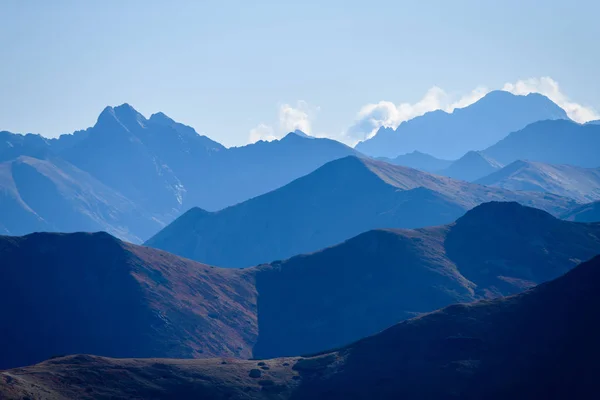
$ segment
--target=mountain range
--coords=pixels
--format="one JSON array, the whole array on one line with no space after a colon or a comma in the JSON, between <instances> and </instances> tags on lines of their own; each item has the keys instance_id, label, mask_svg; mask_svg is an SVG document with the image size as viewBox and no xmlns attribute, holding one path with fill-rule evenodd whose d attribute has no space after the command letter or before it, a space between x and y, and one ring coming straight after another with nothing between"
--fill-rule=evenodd
<instances>
[{"instance_id":1,"label":"mountain range","mask_svg":"<svg viewBox=\"0 0 600 400\"><path fill-rule=\"evenodd\" d=\"M440 110L430 112L402 123L396 129L381 127L373 137L358 144L355 149L370 156L394 158L400 154L408 153L416 150L443 159L457 159L469 151L485 149L504 138L510 133L521 129L534 122L544 120L569 119L565 111L546 97L539 94L530 94L526 96L519 96L503 91L492 91L470 106L456 109L450 113ZM491 154L492 158L505 162Z\"/></svg>"},{"instance_id":2,"label":"mountain range","mask_svg":"<svg viewBox=\"0 0 600 400\"><path fill-rule=\"evenodd\" d=\"M336 141L309 137L300 132L290 133L281 140L228 149L204 136L197 134L192 128L174 121L162 113L153 114L148 120L127 103L117 107L106 107L93 127L54 139L48 139L32 134L23 135L0 131L0 160L2 164L0 229L3 233L17 235L37 231L84 231L104 230L130 241L141 243L193 205L215 211L278 188L334 159L357 153L352 149ZM15 165L42 166L55 172L25 182L20 176L14 176ZM60 204L56 213L49 212L53 207L41 200L48 196L54 204Z\"/></svg>"},{"instance_id":3,"label":"mountain range","mask_svg":"<svg viewBox=\"0 0 600 400\"><path fill-rule=\"evenodd\" d=\"M333 140L310 137L298 131L272 142L262 142L229 149L158 112L147 119L127 103L117 107L106 107L92 127L53 139L31 134L23 135L0 131L0 233L18 235L38 231L106 231L128 241L142 244L184 212L197 207L212 213L228 208L221 215L232 215L231 207L244 204L251 198L258 198L316 170L327 163L350 155L364 157L357 151ZM389 162L469 181L482 178L499 167L523 159L539 162L598 168L597 152L600 147L600 126L593 124L582 125L566 120L534 122L484 150L468 152L456 161L443 160L417 151L397 157ZM321 240L328 232L303 232L309 235L290 247L283 243L265 258L249 256L251 263L265 262L333 244L367 229L378 227L411 227L449 222L460 214L451 204L466 202L451 198L456 194L451 191L433 201L450 208L445 211L434 211L431 218L424 213L410 217L417 221L388 224L390 206L372 223L347 222L354 228L336 227L342 234L333 234L330 239ZM493 92L476 104L443 117L467 115L465 125L477 114L505 101L514 105L496 112L508 112L521 102L532 103L531 119L538 118L538 101L548 105L540 96L515 96L501 92ZM593 200L594 185L588 187L574 168L573 174L538 187L549 192L573 197L578 203ZM403 194L414 204L421 195L439 195L440 191L418 183L420 176L414 176L413 192ZM486 200L522 200L514 197L483 197L460 212ZM565 211L564 207L552 208L536 205L559 214ZM457 135L456 142L466 143L471 150L476 147L472 142L459 140ZM476 193L466 197L480 197L481 190L472 188ZM360 221L363 212L352 208ZM418 122L416 126L428 127L430 123ZM554 105L546 110L554 116ZM299 205L301 210L315 207ZM448 216L438 219L438 212ZM304 246L305 240L315 245ZM575 191L571 182L578 182ZM273 208L288 206L280 203ZM423 186L419 195L417 186Z\"/></svg>"},{"instance_id":4,"label":"mountain range","mask_svg":"<svg viewBox=\"0 0 600 400\"><path fill-rule=\"evenodd\" d=\"M444 169L436 171L436 173L453 178L471 182L490 174L502 168L502 164L501 164L479 151L470 151Z\"/></svg>"},{"instance_id":5,"label":"mountain range","mask_svg":"<svg viewBox=\"0 0 600 400\"><path fill-rule=\"evenodd\" d=\"M227 399L236 398L275 399L330 399L401 398L405 399L442 398L476 399L591 398L596 394L596 363L600 355L598 309L600 305L600 257L578 266L563 276L515 296L470 304L457 304L398 324L382 332L336 350L311 356L262 360L211 359L207 360L117 359L80 355L52 359L34 366L0 372L0 393L4 399L43 398L121 398L140 397L150 399L193 398Z\"/></svg>"},{"instance_id":6,"label":"mountain range","mask_svg":"<svg viewBox=\"0 0 600 400\"><path fill-rule=\"evenodd\" d=\"M455 161L449 160L445 160L439 159L427 154L418 151L414 151L409 153L398 156L392 159L393 158L380 157L376 159L393 164L407 167L427 172L436 172L447 168Z\"/></svg>"},{"instance_id":7,"label":"mountain range","mask_svg":"<svg viewBox=\"0 0 600 400\"><path fill-rule=\"evenodd\" d=\"M567 164L587 168L595 168L600 167L600 159L597 155L600 148L600 125L594 124L580 124L565 120L557 120L553 121L541 121L533 123L520 130L511 133L497 143L483 150L484 154L502 164L506 165L519 160L527 160L553 164Z\"/></svg>"},{"instance_id":8,"label":"mountain range","mask_svg":"<svg viewBox=\"0 0 600 400\"><path fill-rule=\"evenodd\" d=\"M5 306L3 313L4 328L0 334L0 368L24 366L56 355L82 353L116 357L167 357L174 358L295 356L339 347L382 330L400 321L451 304L512 294L561 275L580 262L600 253L600 224L585 224L560 220L543 211L511 203L493 202L478 206L450 225L412 230L376 230L367 232L331 248L247 269L233 269L210 267L158 250L125 243L105 233L87 234L37 233L22 237L0 237L0 299Z\"/></svg>"},{"instance_id":9,"label":"mountain range","mask_svg":"<svg viewBox=\"0 0 600 400\"><path fill-rule=\"evenodd\" d=\"M475 181L475 183L517 191L536 191L555 194L571 198L583 203L600 200L600 168L585 168L568 165L556 165L537 162L518 160L491 174Z\"/></svg>"},{"instance_id":10,"label":"mountain range","mask_svg":"<svg viewBox=\"0 0 600 400\"><path fill-rule=\"evenodd\" d=\"M209 264L224 267L245 267L286 258L336 244L370 229L383 228L412 228L436 225L452 222L466 211L481 203L495 200L514 201L546 210L558 215L575 205L574 200L544 193L513 192L502 189L481 186L379 161L348 156L331 162L313 172L277 190L214 213L197 208L191 209L146 242L147 246L155 247L185 257Z\"/></svg>"}]
</instances>

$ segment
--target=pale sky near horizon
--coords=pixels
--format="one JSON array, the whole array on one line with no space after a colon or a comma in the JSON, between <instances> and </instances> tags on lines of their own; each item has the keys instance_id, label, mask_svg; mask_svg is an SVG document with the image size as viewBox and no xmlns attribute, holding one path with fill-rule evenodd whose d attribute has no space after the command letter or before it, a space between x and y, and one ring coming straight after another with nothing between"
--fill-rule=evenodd
<instances>
[{"instance_id":1,"label":"pale sky near horizon","mask_svg":"<svg viewBox=\"0 0 600 400\"><path fill-rule=\"evenodd\" d=\"M518 94L530 91L554 92L554 98L572 108L571 117L582 121L596 118L600 109L600 81L595 77L600 59L598 50L600 1L523 0L391 1L312 0L292 1L143 1L7 0L0 2L0 130L40 133L50 137L91 126L105 106L127 102L147 116L159 111L228 146L246 144L249 140L280 137L285 131L300 128L318 136L330 136L350 143L368 134L363 126L393 125L434 108L451 109L475 100L488 90L506 88Z\"/></svg>"}]
</instances>

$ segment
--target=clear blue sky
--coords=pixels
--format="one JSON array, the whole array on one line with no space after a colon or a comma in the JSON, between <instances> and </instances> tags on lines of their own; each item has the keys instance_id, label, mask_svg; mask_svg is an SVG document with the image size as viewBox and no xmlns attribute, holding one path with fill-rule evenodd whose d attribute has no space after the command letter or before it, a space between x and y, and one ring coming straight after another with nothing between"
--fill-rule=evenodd
<instances>
[{"instance_id":1,"label":"clear blue sky","mask_svg":"<svg viewBox=\"0 0 600 400\"><path fill-rule=\"evenodd\" d=\"M493 89L524 78L551 76L572 99L600 110L600 80L596 77L600 62L598 47L600 2L552 0L394 1L249 1L213 0L183 1L124 0L86 1L49 1L5 0L0 3L0 130L41 133L49 137L93 125L103 107L127 102L146 115L160 111L227 145L246 144L250 130L261 123L277 126L279 106L303 100L316 109L312 123L314 132L341 132L350 126L363 105L381 101L416 102L435 84L450 93L465 93L482 84Z\"/></svg>"}]
</instances>

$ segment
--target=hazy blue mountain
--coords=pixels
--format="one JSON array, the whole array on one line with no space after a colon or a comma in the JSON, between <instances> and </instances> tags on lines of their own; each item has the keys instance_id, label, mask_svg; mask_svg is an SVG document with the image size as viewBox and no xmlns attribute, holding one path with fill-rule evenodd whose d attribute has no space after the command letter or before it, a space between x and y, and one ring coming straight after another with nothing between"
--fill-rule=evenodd
<instances>
[{"instance_id":1,"label":"hazy blue mountain","mask_svg":"<svg viewBox=\"0 0 600 400\"><path fill-rule=\"evenodd\" d=\"M219 144L197 134L191 128L187 129L160 114L147 119L126 103L117 107L107 107L100 115L96 124L88 130L87 136L60 154L77 167L86 171L105 184L117 190L140 206L156 215L159 221L167 222L180 213L186 193L186 188L182 180L186 178L193 179L195 173L203 167L204 156L222 148Z\"/></svg>"},{"instance_id":2,"label":"hazy blue mountain","mask_svg":"<svg viewBox=\"0 0 600 400\"><path fill-rule=\"evenodd\" d=\"M554 121L541 121L531 124L520 130L512 133L496 144L484 150L485 154L506 165L518 160L529 160L552 164L568 164L588 168L600 167L600 125L590 124L582 125L571 121L561 120Z\"/></svg>"},{"instance_id":3,"label":"hazy blue mountain","mask_svg":"<svg viewBox=\"0 0 600 400\"><path fill-rule=\"evenodd\" d=\"M131 221L122 220L123 227L107 229L122 238L137 242L148 238L186 209L197 206L210 210L218 210L273 190L313 171L328 162L357 152L345 145L329 139L313 138L299 131L291 133L280 140L227 149L218 143L197 133L193 128L174 121L161 112L146 118L127 103L117 107L106 107L93 127L50 140L34 134L23 135L0 131L0 161L13 161L22 155L55 163L59 160L70 168L87 174L84 180L93 176L95 184L102 182L105 188L120 195L104 199L110 207L110 199L124 198L143 214L154 221L148 227L130 226ZM26 233L46 227L41 221L53 218L49 215L41 219L14 202L15 196L9 196L6 191L2 196L7 217L0 220L0 231ZM77 230L89 230L89 225L81 224ZM44 187L39 187L38 194L44 196ZM86 197L84 181L82 185L82 197ZM27 216L24 221L20 224L19 215ZM9 208L20 212L9 213ZM118 210L122 205L113 204Z\"/></svg>"},{"instance_id":4,"label":"hazy blue mountain","mask_svg":"<svg viewBox=\"0 0 600 400\"><path fill-rule=\"evenodd\" d=\"M356 151L346 145L330 139L311 137L300 131L288 133L283 139L269 142L261 141L245 146L231 148L219 155L208 174L203 178L204 186L203 195L194 204L204 209L215 211L266 193L285 185L294 180L312 172L328 162L350 155L359 155Z\"/></svg>"},{"instance_id":5,"label":"hazy blue mountain","mask_svg":"<svg viewBox=\"0 0 600 400\"><path fill-rule=\"evenodd\" d=\"M600 200L600 168L584 168L567 165L558 165L519 160L508 165L500 170L478 180L474 183L512 190L536 191L550 193L572 198L581 203Z\"/></svg>"},{"instance_id":6,"label":"hazy blue mountain","mask_svg":"<svg viewBox=\"0 0 600 400\"><path fill-rule=\"evenodd\" d=\"M52 154L51 147L48 140L39 135L33 134L28 134L24 135L11 133L6 131L0 131L0 162L11 160L21 156L28 156L38 158L44 158L51 154Z\"/></svg>"},{"instance_id":7,"label":"hazy blue mountain","mask_svg":"<svg viewBox=\"0 0 600 400\"><path fill-rule=\"evenodd\" d=\"M60 159L44 160L26 156L21 156L14 160L0 163L0 231L5 234L20 235L38 231L58 231L65 232L102 230L134 242L140 243L143 239L162 227L151 215L117 192L98 181L87 173Z\"/></svg>"},{"instance_id":8,"label":"hazy blue mountain","mask_svg":"<svg viewBox=\"0 0 600 400\"><path fill-rule=\"evenodd\" d=\"M278 188L334 159L356 153L353 149L333 140L311 138L299 131L273 142L260 142L246 146L228 149L206 137L200 135L192 128L174 121L162 113L153 114L148 120L129 105L125 104L116 108L109 107L104 110L95 126L87 130L87 137L70 147L62 153L65 158L93 175L106 184L115 188L137 203L163 216L161 220L172 220L181 210L194 206L217 210Z\"/></svg>"},{"instance_id":9,"label":"hazy blue mountain","mask_svg":"<svg viewBox=\"0 0 600 400\"><path fill-rule=\"evenodd\" d=\"M592 120L594 121L589 121L585 123L587 124L600 125L600 120Z\"/></svg>"},{"instance_id":10,"label":"hazy blue mountain","mask_svg":"<svg viewBox=\"0 0 600 400\"><path fill-rule=\"evenodd\" d=\"M436 173L453 178L471 182L496 171L502 168L502 164L494 160L490 157L479 151L469 151L462 157L454 162L448 167L442 170L436 172Z\"/></svg>"},{"instance_id":11,"label":"hazy blue mountain","mask_svg":"<svg viewBox=\"0 0 600 400\"><path fill-rule=\"evenodd\" d=\"M493 91L475 103L465 108L455 109L451 114L440 110L430 112L400 124L397 129L381 128L374 137L358 144L355 148L366 155L393 158L400 154L417 150L441 159L457 159L470 150L479 150L490 146L507 136L511 132L521 129L531 123L542 120L568 119L565 111L546 97L539 94L530 94L526 96L519 96L503 91Z\"/></svg>"},{"instance_id":12,"label":"hazy blue mountain","mask_svg":"<svg viewBox=\"0 0 600 400\"><path fill-rule=\"evenodd\" d=\"M52 355L70 353L91 353L121 357L262 357L306 354L342 346L382 330L401 321L451 303L493 298L500 295L512 294L559 276L600 251L600 224L583 224L559 220L542 211L510 203L487 203L475 208L450 225L412 230L378 230L367 232L334 247L282 261L243 270L209 267L155 249L127 244L104 234L35 234L24 237L0 237L1 272L0 299L6 304L22 304L20 308L8 306L3 315L6 328L0 332L0 339L13 345L0 347L0 368L35 362Z\"/></svg>"},{"instance_id":13,"label":"hazy blue mountain","mask_svg":"<svg viewBox=\"0 0 600 400\"><path fill-rule=\"evenodd\" d=\"M600 222L600 201L596 201L594 202L575 207L573 209L566 212L562 215L562 218L572 221L581 222Z\"/></svg>"},{"instance_id":14,"label":"hazy blue mountain","mask_svg":"<svg viewBox=\"0 0 600 400\"><path fill-rule=\"evenodd\" d=\"M418 151L413 151L413 152L397 156L398 157L392 159L384 157L377 158L381 160L392 164L404 166L428 172L434 172L442 170L450 166L454 162L450 160L444 160L436 158L428 154L422 153Z\"/></svg>"},{"instance_id":15,"label":"hazy blue mountain","mask_svg":"<svg viewBox=\"0 0 600 400\"><path fill-rule=\"evenodd\" d=\"M559 214L574 204L573 200L541 193L515 192L472 184L400 166L350 156L329 163L315 171L279 189L217 212L208 212L199 208L191 209L149 240L146 244L195 260L225 267L245 267L316 250L337 243L370 229L379 228L411 228L449 223L477 204L494 200L513 200Z\"/></svg>"}]
</instances>

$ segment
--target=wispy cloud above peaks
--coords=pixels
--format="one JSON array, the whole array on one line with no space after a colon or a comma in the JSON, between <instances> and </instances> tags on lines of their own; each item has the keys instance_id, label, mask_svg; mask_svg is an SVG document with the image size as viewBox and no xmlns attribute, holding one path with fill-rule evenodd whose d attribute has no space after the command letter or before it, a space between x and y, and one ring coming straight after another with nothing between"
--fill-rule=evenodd
<instances>
[{"instance_id":1,"label":"wispy cloud above peaks","mask_svg":"<svg viewBox=\"0 0 600 400\"><path fill-rule=\"evenodd\" d=\"M400 123L422 115L431 111L440 110L451 112L458 108L464 108L478 101L492 90L484 86L480 86L469 92L460 96L450 94L435 85L428 90L422 99L415 103L402 103L396 104L389 101L381 101L377 103L364 105L359 111L353 124L346 130L343 141L351 145L374 136L378 129L382 127L397 128ZM526 95L532 93L538 93L547 97L565 110L570 118L581 123L600 118L600 116L595 110L573 102L560 90L558 83L549 77L520 80L514 83L506 83L500 89L518 95Z\"/></svg>"},{"instance_id":2,"label":"wispy cloud above peaks","mask_svg":"<svg viewBox=\"0 0 600 400\"><path fill-rule=\"evenodd\" d=\"M272 127L268 125L261 123L256 127L250 130L249 139L249 143L253 143L257 142L261 140L268 141L272 141L278 139Z\"/></svg>"},{"instance_id":3,"label":"wispy cloud above peaks","mask_svg":"<svg viewBox=\"0 0 600 400\"><path fill-rule=\"evenodd\" d=\"M311 106L306 102L300 99L295 107L288 104L284 104L280 106L279 117L280 130L282 130L284 134L296 130L300 130L306 133L311 133L311 123L320 108Z\"/></svg>"},{"instance_id":4,"label":"wispy cloud above peaks","mask_svg":"<svg viewBox=\"0 0 600 400\"><path fill-rule=\"evenodd\" d=\"M278 115L278 127L276 128L269 124L261 123L250 131L249 142L254 143L260 140L270 141L279 139L283 137L288 133L297 130L299 130L307 134L311 134L312 128L312 123L320 109L318 106L313 106L303 100L298 100L295 106L288 104L283 104L279 106Z\"/></svg>"},{"instance_id":5,"label":"wispy cloud above peaks","mask_svg":"<svg viewBox=\"0 0 600 400\"><path fill-rule=\"evenodd\" d=\"M428 90L423 98L414 104L408 103L401 103L397 105L389 101L381 101L375 104L368 104L362 107L358 113L355 123L347 130L346 134L348 141L354 144L358 141L370 138L376 133L379 128L384 127L396 128L401 123L435 110L443 110L451 113L455 108L465 107L479 100L489 92L487 88L479 87L468 93L458 98L449 94L439 87L435 86Z\"/></svg>"},{"instance_id":6,"label":"wispy cloud above peaks","mask_svg":"<svg viewBox=\"0 0 600 400\"><path fill-rule=\"evenodd\" d=\"M600 114L593 109L571 101L565 94L561 92L558 82L549 77L544 77L540 78L531 78L524 80L520 80L515 83L506 83L502 89L517 95L526 95L532 93L538 93L547 97L566 111L567 115L576 122L582 123L600 118Z\"/></svg>"},{"instance_id":7,"label":"wispy cloud above peaks","mask_svg":"<svg viewBox=\"0 0 600 400\"><path fill-rule=\"evenodd\" d=\"M381 127L386 127L396 129L401 123L435 110L442 110L450 113L457 109L469 106L481 99L493 90L502 90L518 95L526 95L532 93L538 93L547 97L565 110L568 116L575 121L582 123L592 120L600 120L600 114L594 109L572 101L568 96L561 91L558 82L549 77L531 78L507 83L498 88L491 88L484 86L479 86L466 93L449 93L437 86L431 87L422 98L414 103L406 102L397 103L383 100L376 103L367 104L360 108L351 126L344 131L332 132L315 131L313 125L321 107L312 105L302 99L293 104L284 103L278 106L277 120L271 124L261 123L249 132L249 142L253 143L261 140L270 141L280 139L290 132L299 130L316 137L325 137L337 140L353 146L358 142L373 137Z\"/></svg>"}]
</instances>

